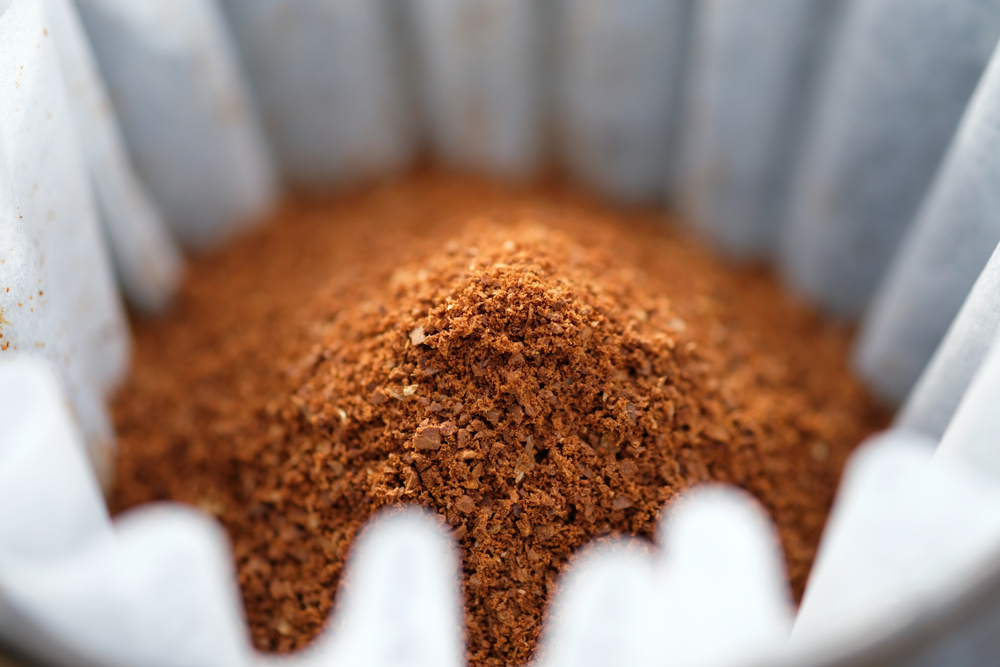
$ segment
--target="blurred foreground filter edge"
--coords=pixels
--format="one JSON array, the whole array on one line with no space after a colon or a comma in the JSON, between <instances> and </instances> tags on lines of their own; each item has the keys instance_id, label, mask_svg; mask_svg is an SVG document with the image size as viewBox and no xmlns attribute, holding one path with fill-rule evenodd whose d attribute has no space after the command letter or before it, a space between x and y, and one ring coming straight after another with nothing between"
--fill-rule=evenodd
<instances>
[{"instance_id":1,"label":"blurred foreground filter edge","mask_svg":"<svg viewBox=\"0 0 1000 667\"><path fill-rule=\"evenodd\" d=\"M971 576L1000 551L1000 491L991 477L964 461L945 461L934 457L934 441L911 431L893 430L870 439L854 453L844 473L839 492L825 530L792 635L792 646L834 646L848 640L860 644L905 625L939 597L942 591L962 589ZM993 650L1000 650L1000 644L993 638Z\"/></svg>"}]
</instances>

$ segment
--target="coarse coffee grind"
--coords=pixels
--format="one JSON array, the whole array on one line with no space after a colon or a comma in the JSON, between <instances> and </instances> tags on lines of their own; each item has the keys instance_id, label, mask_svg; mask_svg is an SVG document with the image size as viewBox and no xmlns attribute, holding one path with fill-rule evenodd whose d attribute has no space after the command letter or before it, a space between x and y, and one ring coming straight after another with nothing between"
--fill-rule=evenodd
<instances>
[{"instance_id":1,"label":"coarse coffee grind","mask_svg":"<svg viewBox=\"0 0 1000 667\"><path fill-rule=\"evenodd\" d=\"M842 466L852 447L886 420L846 371L848 334L785 298L769 274L754 268L728 268L649 212L612 210L566 188L513 189L461 177L425 173L332 200L289 202L273 223L212 256L195 259L175 312L161 321L135 320L135 372L115 405L120 444L115 510L158 498L190 502L218 516L230 531L254 643L263 650L286 651L302 647L319 632L328 616L352 537L379 508L413 502L436 510L462 549L469 661L473 665L524 664L531 656L556 579L572 552L590 540L622 532L649 537L665 504L690 485L711 480L739 485L759 498L778 524L795 594L801 593Z\"/></svg>"}]
</instances>

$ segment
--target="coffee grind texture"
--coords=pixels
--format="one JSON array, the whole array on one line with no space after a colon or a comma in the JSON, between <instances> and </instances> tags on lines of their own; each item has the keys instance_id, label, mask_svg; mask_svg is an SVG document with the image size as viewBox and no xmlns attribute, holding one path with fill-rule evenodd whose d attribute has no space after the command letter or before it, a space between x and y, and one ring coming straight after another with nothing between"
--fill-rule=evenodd
<instances>
[{"instance_id":1,"label":"coffee grind texture","mask_svg":"<svg viewBox=\"0 0 1000 667\"><path fill-rule=\"evenodd\" d=\"M716 481L740 485L764 503L779 527L795 594L800 594L841 468L850 448L885 420L843 368L848 337L785 299L769 277L758 270L725 268L649 213L612 211L564 188L518 191L462 178L424 174L332 201L291 203L274 223L216 255L195 261L175 314L161 322L136 320L136 371L115 405L120 447L116 510L159 498L190 502L218 516L230 531L254 643L263 650L286 651L304 646L326 622L351 540L367 519L381 508L413 502L436 510L461 546L469 660L472 665L522 664L530 659L557 576L575 548L616 532L650 536L665 504L693 483Z\"/></svg>"}]
</instances>

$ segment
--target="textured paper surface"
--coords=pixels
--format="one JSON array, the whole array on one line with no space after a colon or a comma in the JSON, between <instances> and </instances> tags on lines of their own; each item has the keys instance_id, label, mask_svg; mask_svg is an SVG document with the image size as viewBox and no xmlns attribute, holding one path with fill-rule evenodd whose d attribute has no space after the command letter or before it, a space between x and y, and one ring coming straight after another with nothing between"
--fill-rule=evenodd
<instances>
[{"instance_id":1,"label":"textured paper surface","mask_svg":"<svg viewBox=\"0 0 1000 667\"><path fill-rule=\"evenodd\" d=\"M38 0L16 0L0 18L0 154L0 335L0 360L36 353L52 361L59 372L85 436L92 460L103 479L109 476L113 436L102 400L123 378L127 368L129 345L127 326L89 188L89 182L64 91L53 34L48 31L43 6Z\"/></svg>"},{"instance_id":2,"label":"textured paper surface","mask_svg":"<svg viewBox=\"0 0 1000 667\"><path fill-rule=\"evenodd\" d=\"M72 0L44 0L45 8L66 86L69 108L87 167L99 214L121 287L132 306L147 312L160 312L169 304L179 284L183 262L179 250L167 230L163 219L134 173L128 158L112 106Z\"/></svg>"},{"instance_id":3,"label":"textured paper surface","mask_svg":"<svg viewBox=\"0 0 1000 667\"><path fill-rule=\"evenodd\" d=\"M413 155L416 128L412 116L414 110L404 85L401 60L404 56L388 3L384 0L226 0L222 3L232 26L267 130L283 171L293 184L318 189L347 185L363 179L395 172L407 165Z\"/></svg>"},{"instance_id":4,"label":"textured paper surface","mask_svg":"<svg viewBox=\"0 0 1000 667\"><path fill-rule=\"evenodd\" d=\"M896 418L896 425L925 434L936 441L943 435L961 399L986 356L1000 326L1000 251L995 250L987 263L946 334Z\"/></svg>"},{"instance_id":5,"label":"textured paper surface","mask_svg":"<svg viewBox=\"0 0 1000 667\"><path fill-rule=\"evenodd\" d=\"M221 11L213 0L77 0L77 5L114 104L135 167L177 238L188 248L202 249L214 246L261 217L273 203L277 190L274 167Z\"/></svg>"},{"instance_id":6,"label":"textured paper surface","mask_svg":"<svg viewBox=\"0 0 1000 667\"><path fill-rule=\"evenodd\" d=\"M884 399L898 405L905 399L941 342L1000 239L1000 53L998 49L978 87L934 183L886 279L868 311L855 351L854 365L866 382Z\"/></svg>"},{"instance_id":7,"label":"textured paper surface","mask_svg":"<svg viewBox=\"0 0 1000 667\"><path fill-rule=\"evenodd\" d=\"M662 203L665 194L666 176L676 137L684 59L691 9L689 0L560 0L557 4L557 32L552 38L556 45L555 70L557 95L555 120L561 155L568 169L587 186L623 202Z\"/></svg>"},{"instance_id":8,"label":"textured paper surface","mask_svg":"<svg viewBox=\"0 0 1000 667\"><path fill-rule=\"evenodd\" d=\"M778 244L792 170L815 93L815 80L828 52L828 43L839 23L843 0L706 0L695 5L686 100L679 167L679 204L689 221L722 252L739 257L773 257Z\"/></svg>"},{"instance_id":9,"label":"textured paper surface","mask_svg":"<svg viewBox=\"0 0 1000 667\"><path fill-rule=\"evenodd\" d=\"M1000 394L1000 346L995 338L983 362L972 380L942 438L936 454L938 458L948 461L956 460L966 462L984 473L993 475L995 479L1000 480L1000 412L997 408L997 399Z\"/></svg>"},{"instance_id":10,"label":"textured paper surface","mask_svg":"<svg viewBox=\"0 0 1000 667\"><path fill-rule=\"evenodd\" d=\"M787 228L781 240L781 261L791 287L836 315L860 316L877 288L921 202L1000 35L1000 5L990 0L868 0L849 4L817 102L817 115L813 118L793 184Z\"/></svg>"}]
</instances>

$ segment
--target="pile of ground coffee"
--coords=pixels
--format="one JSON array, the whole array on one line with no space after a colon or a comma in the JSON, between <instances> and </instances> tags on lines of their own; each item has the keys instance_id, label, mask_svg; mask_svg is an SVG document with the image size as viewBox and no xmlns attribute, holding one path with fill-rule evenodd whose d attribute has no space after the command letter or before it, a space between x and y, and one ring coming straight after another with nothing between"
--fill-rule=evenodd
<instances>
[{"instance_id":1,"label":"pile of ground coffee","mask_svg":"<svg viewBox=\"0 0 1000 667\"><path fill-rule=\"evenodd\" d=\"M416 502L437 510L462 546L470 662L475 665L519 664L529 659L556 576L573 550L593 538L619 532L650 536L664 504L689 485L709 479L741 485L761 499L779 525L794 587L801 590L841 467L850 448L885 419L845 373L846 337L785 300L766 274L723 267L647 213L617 213L564 190L516 192L477 182L427 174L331 202L290 205L275 224L194 265L175 315L161 322L136 321L136 370L115 406L121 444L116 510L161 497L191 502L217 515L231 532L254 641L262 649L283 651L302 646L319 631L327 617L351 539L370 514L387 505Z\"/></svg>"}]
</instances>

